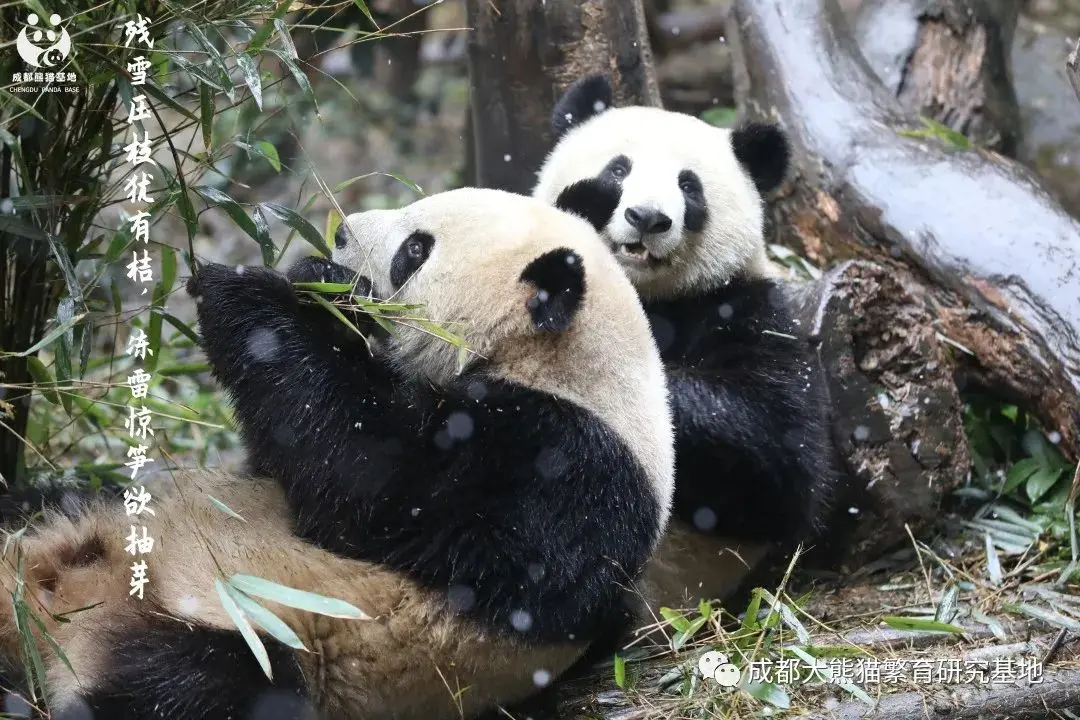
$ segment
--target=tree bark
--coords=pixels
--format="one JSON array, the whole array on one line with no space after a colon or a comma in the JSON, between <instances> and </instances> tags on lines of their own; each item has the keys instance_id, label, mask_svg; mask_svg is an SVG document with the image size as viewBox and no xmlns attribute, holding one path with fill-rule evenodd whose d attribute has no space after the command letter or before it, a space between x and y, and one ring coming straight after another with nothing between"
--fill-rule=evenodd
<instances>
[{"instance_id":1,"label":"tree bark","mask_svg":"<svg viewBox=\"0 0 1080 720\"><path fill-rule=\"evenodd\" d=\"M1012 79L1010 55L1020 7L1016 0L866 0L861 6L855 20L855 38L867 60L884 84L908 109L942 123L966 135L975 143L1010 156L1015 156L1020 137L1020 116Z\"/></svg>"},{"instance_id":2,"label":"tree bark","mask_svg":"<svg viewBox=\"0 0 1080 720\"><path fill-rule=\"evenodd\" d=\"M998 155L978 149L959 151L944 147L940 140L904 136L900 132L920 125L877 78L862 56L835 0L735 0L731 34L738 96L747 115L779 119L792 138L794 165L791 182L771 206L779 241L821 262L850 257L867 258L917 277L933 311L934 331L955 349L952 366L963 370L967 381L1028 407L1048 430L1059 431L1066 456L1076 457L1080 401L1080 225L1051 198L1031 171Z\"/></svg>"},{"instance_id":3,"label":"tree bark","mask_svg":"<svg viewBox=\"0 0 1080 720\"><path fill-rule=\"evenodd\" d=\"M902 268L850 260L832 269L819 281L804 286L794 300L802 309L801 327L807 328L827 380L833 441L847 472L824 541L817 543L807 562L820 566L858 567L907 539L908 528L917 533L935 520L945 496L965 481L971 465L963 424L963 405L953 379L948 347L936 337L932 305L917 281ZM778 557L781 567L789 561Z\"/></svg>"},{"instance_id":4,"label":"tree bark","mask_svg":"<svg viewBox=\"0 0 1080 720\"><path fill-rule=\"evenodd\" d=\"M535 184L535 176L551 146L550 112L558 96L579 76L604 72L612 78L616 104L660 105L660 99L641 0L584 0L580 2L536 2L532 0L507 0L495 3L484 0L466 0L467 23L472 29L468 51L473 129L476 140L476 168L478 185L528 194Z\"/></svg>"},{"instance_id":5,"label":"tree bark","mask_svg":"<svg viewBox=\"0 0 1080 720\"><path fill-rule=\"evenodd\" d=\"M1066 67L1066 71L1078 100L1080 100L1080 38L1078 38L1075 47L1067 58Z\"/></svg>"}]
</instances>

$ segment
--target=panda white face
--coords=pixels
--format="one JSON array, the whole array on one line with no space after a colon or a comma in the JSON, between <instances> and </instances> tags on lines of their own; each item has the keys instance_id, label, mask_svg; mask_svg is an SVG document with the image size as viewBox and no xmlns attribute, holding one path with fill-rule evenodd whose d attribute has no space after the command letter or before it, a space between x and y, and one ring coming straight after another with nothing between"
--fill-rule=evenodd
<instances>
[{"instance_id":1,"label":"panda white face","mask_svg":"<svg viewBox=\"0 0 1080 720\"><path fill-rule=\"evenodd\" d=\"M585 78L570 88L555 110L554 130L561 137L542 168L533 196L587 217L596 225L643 298L661 299L711 290L740 273L765 274L768 266L763 239L763 201L760 193L778 184L786 168L788 151L785 137L772 125L752 125L734 131L713 126L692 116L648 107L609 108L610 89L596 78ZM617 209L607 217L566 201L566 193L573 194L575 184L585 181L616 195Z\"/></svg>"},{"instance_id":2,"label":"panda white face","mask_svg":"<svg viewBox=\"0 0 1080 720\"><path fill-rule=\"evenodd\" d=\"M466 188L428 196L400 209L370 211L348 215L338 232L332 260L371 279L374 296L398 303L423 305L419 314L464 338L476 357L492 358L510 350L524 357L539 343L546 343L569 329L639 323L636 293L592 227L582 219L531 198L496 190ZM391 343L391 353L405 359L410 370L440 384L462 370L459 349L429 332L405 324ZM596 339L606 335L606 331L592 329Z\"/></svg>"}]
</instances>

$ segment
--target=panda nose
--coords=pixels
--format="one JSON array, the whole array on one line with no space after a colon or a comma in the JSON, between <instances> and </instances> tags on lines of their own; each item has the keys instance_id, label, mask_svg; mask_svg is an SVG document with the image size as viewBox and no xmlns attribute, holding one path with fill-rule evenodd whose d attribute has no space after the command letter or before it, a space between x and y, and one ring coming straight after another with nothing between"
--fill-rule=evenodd
<instances>
[{"instance_id":1,"label":"panda nose","mask_svg":"<svg viewBox=\"0 0 1080 720\"><path fill-rule=\"evenodd\" d=\"M348 241L348 231L345 223L343 222L336 231L334 236L336 249L340 249L344 248Z\"/></svg>"},{"instance_id":2,"label":"panda nose","mask_svg":"<svg viewBox=\"0 0 1080 720\"><path fill-rule=\"evenodd\" d=\"M625 212L625 217L629 224L643 234L653 234L665 232L671 228L673 220L658 210L639 206L628 208Z\"/></svg>"}]
</instances>

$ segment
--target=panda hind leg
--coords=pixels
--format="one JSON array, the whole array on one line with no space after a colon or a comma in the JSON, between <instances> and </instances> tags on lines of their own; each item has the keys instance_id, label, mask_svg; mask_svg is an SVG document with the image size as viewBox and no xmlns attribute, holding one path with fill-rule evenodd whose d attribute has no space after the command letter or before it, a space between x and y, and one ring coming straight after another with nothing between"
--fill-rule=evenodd
<instances>
[{"instance_id":1,"label":"panda hind leg","mask_svg":"<svg viewBox=\"0 0 1080 720\"><path fill-rule=\"evenodd\" d=\"M308 694L305 679L292 649L268 637L261 638L269 657L274 681L268 680L240 632L184 623L160 616L146 616L137 623L129 623L109 636L94 652L100 663L87 687L74 686L53 709L52 720L92 720L106 718L113 720L215 720L232 717L237 720L315 720L319 717Z\"/></svg>"}]
</instances>

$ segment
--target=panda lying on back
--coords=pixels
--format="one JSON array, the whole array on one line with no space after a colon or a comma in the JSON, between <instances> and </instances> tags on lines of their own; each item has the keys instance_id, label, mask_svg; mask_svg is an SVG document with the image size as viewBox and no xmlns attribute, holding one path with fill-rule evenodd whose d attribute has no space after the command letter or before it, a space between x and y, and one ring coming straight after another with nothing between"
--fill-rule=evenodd
<instances>
[{"instance_id":1,"label":"panda lying on back","mask_svg":"<svg viewBox=\"0 0 1080 720\"><path fill-rule=\"evenodd\" d=\"M576 81L555 106L552 123L557 142L541 171L533 196L589 219L602 234L642 298L666 367L676 429L676 486L673 513L676 522L650 575L669 587L653 593L672 603L684 588L711 597L734 590L739 575L696 556L729 545L751 562L764 555L762 543L800 541L817 529L834 481L825 394L811 351L777 282L770 279L763 235L763 194L781 183L790 153L785 136L775 125L750 124L733 131L717 128L691 116L648 107L611 108L613 93L605 77L593 76ZM685 525L727 540L717 545L688 533ZM704 563L698 570L680 571L678 564Z\"/></svg>"},{"instance_id":2,"label":"panda lying on back","mask_svg":"<svg viewBox=\"0 0 1080 720\"><path fill-rule=\"evenodd\" d=\"M663 366L635 291L587 222L530 199L495 191L461 190L425 198L401 210L350 215L352 243L334 258L365 269L357 287L408 304L424 304L423 314L461 335L476 354L459 373L457 348L408 321L377 342L372 356L362 338L317 304L305 303L286 277L268 269L205 265L188 286L197 299L203 342L215 373L230 391L252 465L272 481L196 471L176 477L176 492L154 503L155 516L140 516L154 540L144 601L128 597L131 557L124 548L130 520L119 503L94 506L71 520L55 516L8 550L0 577L5 593L22 592L75 669L75 677L41 637L38 644L47 666L53 718L131 720L309 719L316 708L323 719L452 720L523 699L570 666L622 608L622 586L636 579L658 542L670 505L674 456ZM266 637L274 681L266 680L214 591L218 568L226 577L238 572L345 600L376 618L345 621L271 605L311 652L297 652ZM11 603L0 603L0 663L19 666L20 650ZM351 281L355 275L336 264L308 259L289 273L294 280ZM210 505L213 495L244 517L237 521ZM352 313L357 329L374 331L370 317ZM25 557L23 583L16 581L17 553Z\"/></svg>"}]
</instances>

